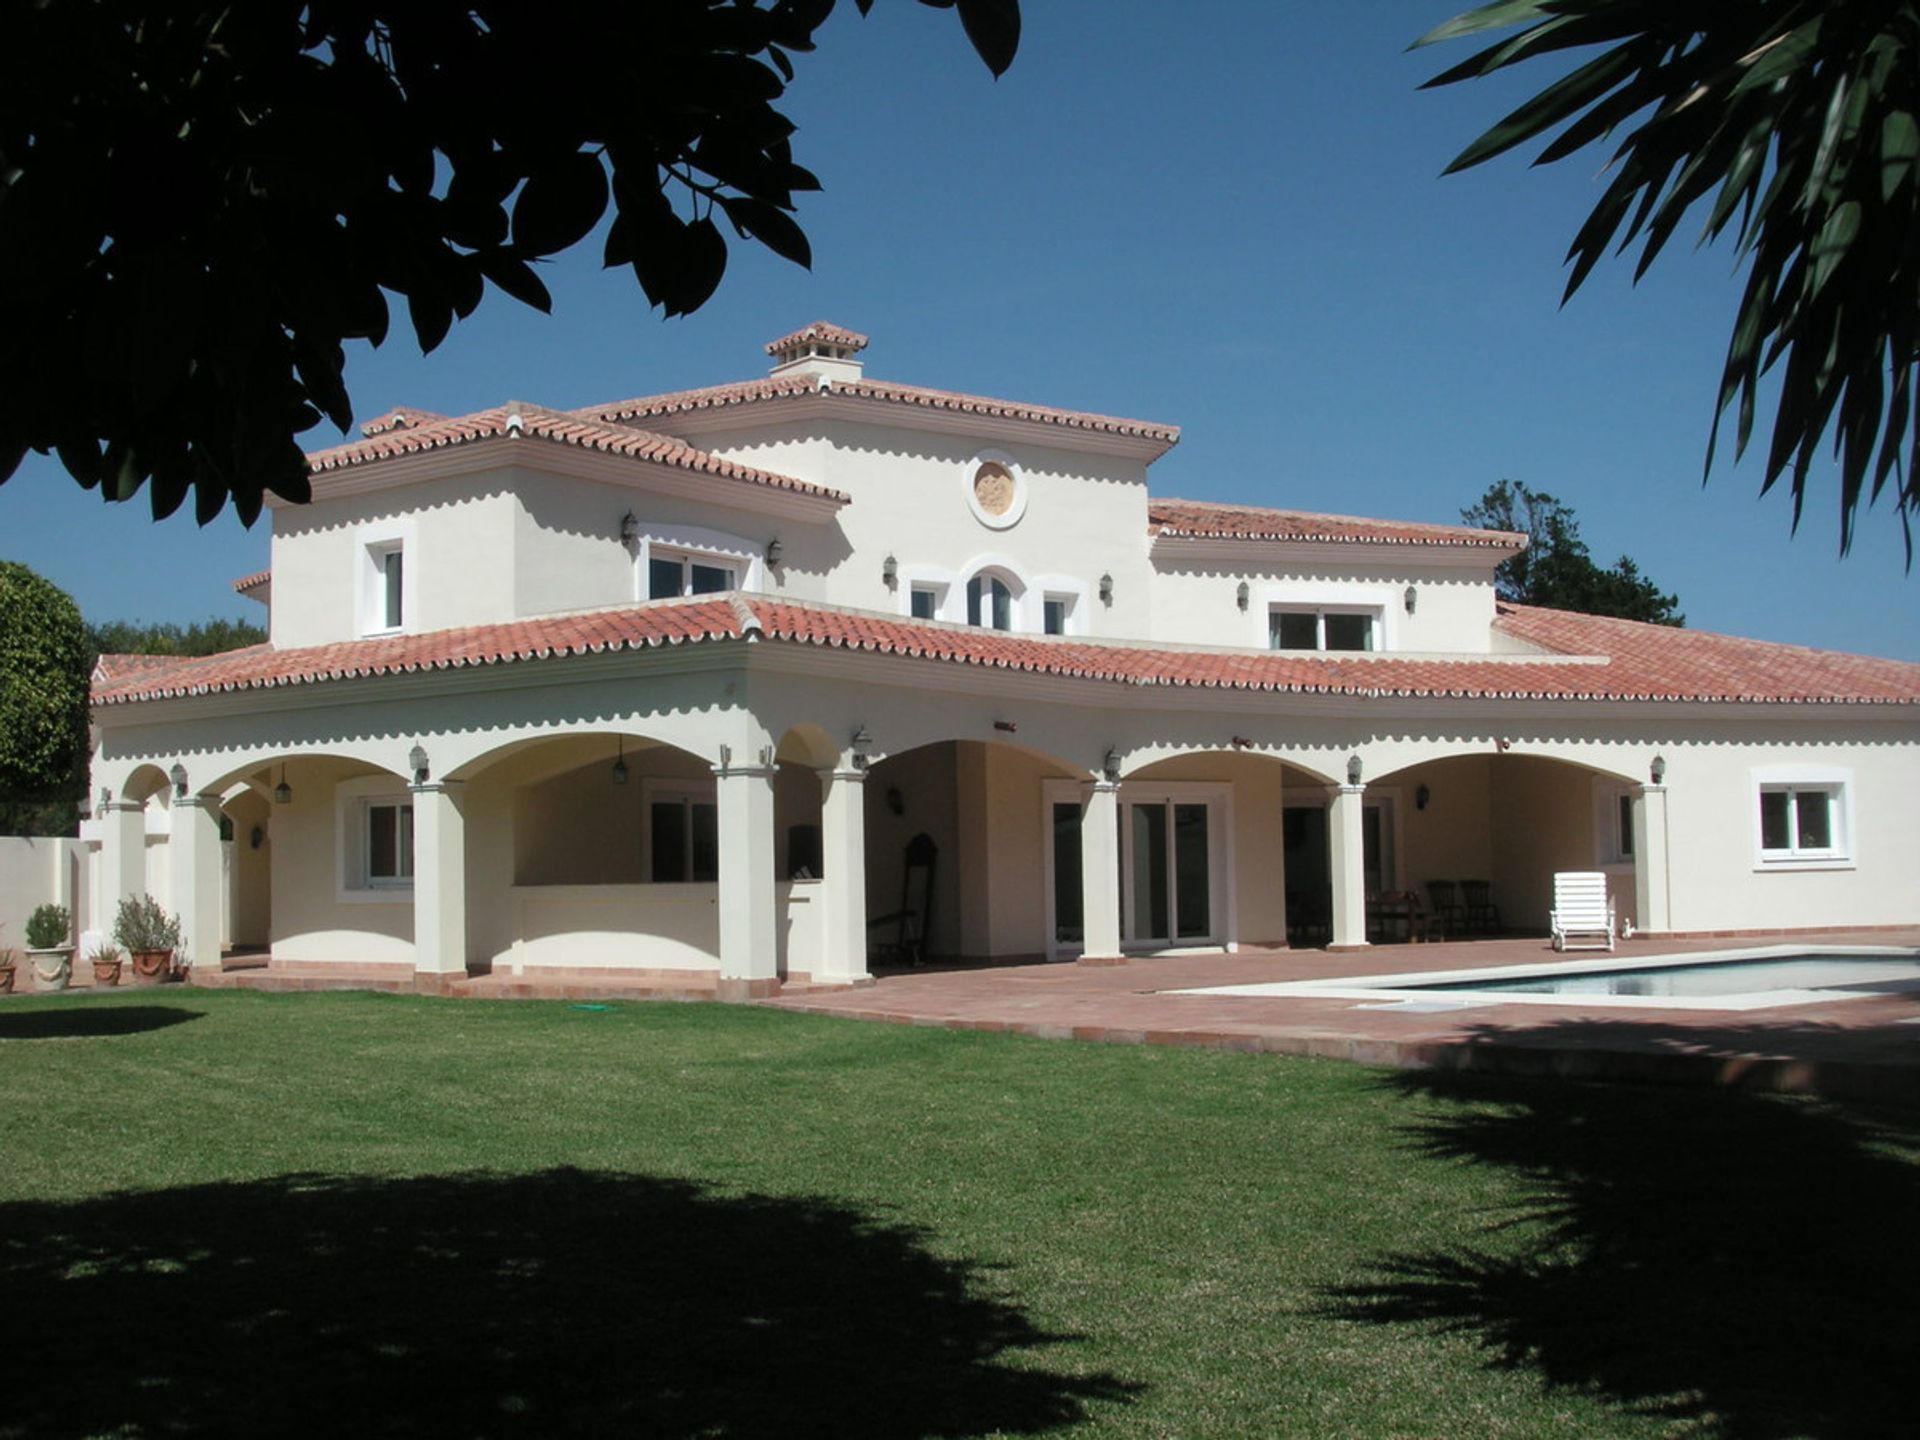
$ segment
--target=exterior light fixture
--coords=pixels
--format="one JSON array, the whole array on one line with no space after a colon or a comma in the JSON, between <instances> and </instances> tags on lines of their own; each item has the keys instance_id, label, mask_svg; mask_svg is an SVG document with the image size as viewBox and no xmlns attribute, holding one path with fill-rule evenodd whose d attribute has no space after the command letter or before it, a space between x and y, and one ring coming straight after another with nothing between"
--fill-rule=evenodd
<instances>
[{"instance_id":1,"label":"exterior light fixture","mask_svg":"<svg viewBox=\"0 0 1920 1440\"><path fill-rule=\"evenodd\" d=\"M1008 733L1017 733L1017 722L1002 720L995 720L992 727L997 731Z\"/></svg>"},{"instance_id":2,"label":"exterior light fixture","mask_svg":"<svg viewBox=\"0 0 1920 1440\"><path fill-rule=\"evenodd\" d=\"M1431 798L1431 791L1429 786L1423 783L1416 788L1415 797L1416 808L1423 811L1428 808Z\"/></svg>"},{"instance_id":3,"label":"exterior light fixture","mask_svg":"<svg viewBox=\"0 0 1920 1440\"><path fill-rule=\"evenodd\" d=\"M1650 776L1652 784L1656 786L1663 785L1668 768L1663 756L1656 755L1650 765Z\"/></svg>"},{"instance_id":4,"label":"exterior light fixture","mask_svg":"<svg viewBox=\"0 0 1920 1440\"><path fill-rule=\"evenodd\" d=\"M778 566L782 563L783 547L782 542L776 537L767 544L765 555L766 563L771 566Z\"/></svg>"},{"instance_id":5,"label":"exterior light fixture","mask_svg":"<svg viewBox=\"0 0 1920 1440\"><path fill-rule=\"evenodd\" d=\"M1118 749L1111 746L1102 758L1102 774L1107 782L1114 783L1119 780L1121 772L1122 758Z\"/></svg>"},{"instance_id":6,"label":"exterior light fixture","mask_svg":"<svg viewBox=\"0 0 1920 1440\"><path fill-rule=\"evenodd\" d=\"M620 523L619 538L625 545L632 546L637 542L639 535L639 522L633 512L628 511L623 517Z\"/></svg>"},{"instance_id":7,"label":"exterior light fixture","mask_svg":"<svg viewBox=\"0 0 1920 1440\"><path fill-rule=\"evenodd\" d=\"M1346 769L1347 785L1357 787L1362 784L1363 770L1363 765L1360 757L1356 754L1349 758Z\"/></svg>"},{"instance_id":8,"label":"exterior light fixture","mask_svg":"<svg viewBox=\"0 0 1920 1440\"><path fill-rule=\"evenodd\" d=\"M1111 605L1113 598L1114 581L1110 573L1103 573L1098 583L1098 594L1102 602Z\"/></svg>"},{"instance_id":9,"label":"exterior light fixture","mask_svg":"<svg viewBox=\"0 0 1920 1440\"><path fill-rule=\"evenodd\" d=\"M1234 735L1231 739L1232 746L1238 750L1250 749L1254 743L1249 737Z\"/></svg>"},{"instance_id":10,"label":"exterior light fixture","mask_svg":"<svg viewBox=\"0 0 1920 1440\"><path fill-rule=\"evenodd\" d=\"M617 759L611 770L611 777L614 784L623 785L627 783L629 778L629 770L624 761L624 737L620 737L617 742Z\"/></svg>"},{"instance_id":11,"label":"exterior light fixture","mask_svg":"<svg viewBox=\"0 0 1920 1440\"><path fill-rule=\"evenodd\" d=\"M273 803L283 805L290 803L293 797L293 793L286 779L286 766L283 761L281 780L272 793Z\"/></svg>"},{"instance_id":12,"label":"exterior light fixture","mask_svg":"<svg viewBox=\"0 0 1920 1440\"><path fill-rule=\"evenodd\" d=\"M1244 580L1238 583L1236 594L1238 608L1242 611L1246 611L1249 607L1250 593L1250 587L1248 582Z\"/></svg>"},{"instance_id":13,"label":"exterior light fixture","mask_svg":"<svg viewBox=\"0 0 1920 1440\"><path fill-rule=\"evenodd\" d=\"M873 738L865 726L858 726L850 738L849 746L852 756L852 763L856 769L864 771L871 763L871 753L873 746Z\"/></svg>"},{"instance_id":14,"label":"exterior light fixture","mask_svg":"<svg viewBox=\"0 0 1920 1440\"><path fill-rule=\"evenodd\" d=\"M1417 588L1409 584L1405 589L1403 595L1403 602L1406 613L1411 614L1415 613L1417 601Z\"/></svg>"},{"instance_id":15,"label":"exterior light fixture","mask_svg":"<svg viewBox=\"0 0 1920 1440\"><path fill-rule=\"evenodd\" d=\"M112 798L111 791L106 787L102 787L99 792L96 813L96 819L104 815L111 803Z\"/></svg>"},{"instance_id":16,"label":"exterior light fixture","mask_svg":"<svg viewBox=\"0 0 1920 1440\"><path fill-rule=\"evenodd\" d=\"M422 745L417 743L409 750L408 763L413 775L415 784L425 784L430 777L429 758Z\"/></svg>"},{"instance_id":17,"label":"exterior light fixture","mask_svg":"<svg viewBox=\"0 0 1920 1440\"><path fill-rule=\"evenodd\" d=\"M890 552L883 561L882 572L883 581L889 589L895 588L898 580L898 559Z\"/></svg>"},{"instance_id":18,"label":"exterior light fixture","mask_svg":"<svg viewBox=\"0 0 1920 1440\"><path fill-rule=\"evenodd\" d=\"M176 762L169 769L169 777L173 785L176 798L184 799L186 795L188 779L188 774L183 764Z\"/></svg>"}]
</instances>

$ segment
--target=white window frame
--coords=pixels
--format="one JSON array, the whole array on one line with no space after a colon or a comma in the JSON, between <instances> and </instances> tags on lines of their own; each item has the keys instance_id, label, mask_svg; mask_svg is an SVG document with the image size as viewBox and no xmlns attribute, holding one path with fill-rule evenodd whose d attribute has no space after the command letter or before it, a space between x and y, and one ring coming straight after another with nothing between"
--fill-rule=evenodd
<instances>
[{"instance_id":1,"label":"white window frame","mask_svg":"<svg viewBox=\"0 0 1920 1440\"><path fill-rule=\"evenodd\" d=\"M370 840L371 810L377 806L398 806L414 809L414 798L404 781L387 773L344 780L335 785L336 901L349 904L411 904L415 881L412 875L394 878L374 877L370 874ZM415 840L417 848L417 810Z\"/></svg>"},{"instance_id":2,"label":"white window frame","mask_svg":"<svg viewBox=\"0 0 1920 1440\"><path fill-rule=\"evenodd\" d=\"M408 795L372 797L360 801L358 808L361 841L362 889L412 890L414 885L415 857L411 847L403 842L414 839L414 823L410 818L414 811L414 800ZM374 814L378 809L395 811L396 837L396 859L401 871L393 876L376 876L372 870L373 832Z\"/></svg>"},{"instance_id":3,"label":"white window frame","mask_svg":"<svg viewBox=\"0 0 1920 1440\"><path fill-rule=\"evenodd\" d=\"M1275 604L1268 607L1268 648L1276 653L1309 654L1367 655L1380 653L1385 649L1383 616L1379 608L1366 606ZM1370 645L1358 650L1330 650L1326 642L1326 621L1329 616L1359 616L1368 620ZM1316 621L1315 632L1316 644L1310 648L1283 648L1272 643L1272 631L1275 618L1284 615L1312 615Z\"/></svg>"},{"instance_id":4,"label":"white window frame","mask_svg":"<svg viewBox=\"0 0 1920 1440\"><path fill-rule=\"evenodd\" d=\"M1853 775L1851 768L1827 766L1774 766L1751 769L1748 802L1752 831L1753 869L1766 872L1854 868L1858 860L1854 852ZM1799 849L1793 835L1797 830L1797 804L1792 795L1818 792L1828 796L1831 845L1821 849ZM1761 797L1768 792L1789 794L1789 845L1782 849L1767 849L1763 846Z\"/></svg>"},{"instance_id":5,"label":"white window frame","mask_svg":"<svg viewBox=\"0 0 1920 1440\"><path fill-rule=\"evenodd\" d=\"M652 559L675 559L683 564L682 596L686 595L690 579L690 563L702 563L730 569L735 573L735 590L759 593L765 589L765 546L737 535L704 527L643 524L635 544L633 592L636 604L650 601L650 572Z\"/></svg>"},{"instance_id":6,"label":"white window frame","mask_svg":"<svg viewBox=\"0 0 1920 1440\"><path fill-rule=\"evenodd\" d=\"M717 807L717 788L713 780L662 778L643 778L641 787L642 823L640 829L642 883L662 885L672 884L710 886L718 883L718 869L714 881L685 880L658 882L653 880L652 809L657 802L679 800L689 805L702 804ZM692 861L692 838L690 828L686 838L689 869Z\"/></svg>"},{"instance_id":7,"label":"white window frame","mask_svg":"<svg viewBox=\"0 0 1920 1440\"><path fill-rule=\"evenodd\" d=\"M905 613L911 618L939 619L944 605L947 586L930 582L911 582L905 589L907 604ZM918 595L926 595L931 602L930 608L931 614L926 617L914 617L913 612L913 600Z\"/></svg>"},{"instance_id":8,"label":"white window frame","mask_svg":"<svg viewBox=\"0 0 1920 1440\"><path fill-rule=\"evenodd\" d=\"M1036 596L1032 619L1034 633L1045 633L1045 603L1050 600L1065 601L1067 609L1064 636L1082 635L1086 633L1086 618L1090 610L1088 599L1090 591L1087 583L1075 577L1056 574L1044 574L1033 577L1030 588Z\"/></svg>"},{"instance_id":9,"label":"white window frame","mask_svg":"<svg viewBox=\"0 0 1920 1440\"><path fill-rule=\"evenodd\" d=\"M974 570L960 588L961 621L978 629L1013 634L1038 628L1027 623L1032 591L1018 574L1004 566L986 565ZM1002 631L991 623L993 595L990 586L997 581L1008 590L1008 626ZM975 584L981 585L979 612L982 618L976 622L969 617L967 611L972 602L970 592Z\"/></svg>"},{"instance_id":10,"label":"white window frame","mask_svg":"<svg viewBox=\"0 0 1920 1440\"><path fill-rule=\"evenodd\" d=\"M364 638L409 633L417 628L419 577L414 527L410 520L363 527L356 533L356 545L358 634ZM396 554L401 557L401 620L398 626L387 623L387 556Z\"/></svg>"},{"instance_id":11,"label":"white window frame","mask_svg":"<svg viewBox=\"0 0 1920 1440\"><path fill-rule=\"evenodd\" d=\"M1277 581L1258 586L1257 603L1248 606L1249 645L1269 650L1273 613L1367 614L1373 621L1373 648L1368 651L1327 651L1324 647L1324 624L1316 627L1321 646L1314 650L1277 651L1273 653L1302 655L1315 654L1360 655L1388 653L1399 648L1401 639L1399 629L1404 609L1404 585L1332 581Z\"/></svg>"},{"instance_id":12,"label":"white window frame","mask_svg":"<svg viewBox=\"0 0 1920 1440\"><path fill-rule=\"evenodd\" d=\"M1639 799L1639 785L1598 774L1593 780L1593 828L1594 862L1599 869L1615 872L1631 871L1635 864L1632 827L1632 804ZM1622 815L1622 802L1626 802L1626 813Z\"/></svg>"}]
</instances>

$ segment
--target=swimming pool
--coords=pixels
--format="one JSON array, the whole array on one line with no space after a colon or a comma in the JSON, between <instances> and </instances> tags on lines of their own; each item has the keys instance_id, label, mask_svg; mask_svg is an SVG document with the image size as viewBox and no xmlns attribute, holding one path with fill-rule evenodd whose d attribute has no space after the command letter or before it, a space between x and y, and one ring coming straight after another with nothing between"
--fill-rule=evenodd
<instances>
[{"instance_id":1,"label":"swimming pool","mask_svg":"<svg viewBox=\"0 0 1920 1440\"><path fill-rule=\"evenodd\" d=\"M1622 961L1618 956L1533 967L1524 966L1343 977L1174 991L1178 994L1344 999L1366 1002L1368 1008L1444 1010L1508 1003L1673 1009L1745 1010L1840 1001L1875 994L1920 992L1920 951L1901 947L1776 947Z\"/></svg>"}]
</instances>

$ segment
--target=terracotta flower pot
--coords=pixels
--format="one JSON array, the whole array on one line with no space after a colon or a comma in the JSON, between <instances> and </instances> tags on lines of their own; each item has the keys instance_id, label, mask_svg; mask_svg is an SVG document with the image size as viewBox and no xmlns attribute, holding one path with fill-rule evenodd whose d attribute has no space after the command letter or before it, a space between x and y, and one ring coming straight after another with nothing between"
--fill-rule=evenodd
<instances>
[{"instance_id":1,"label":"terracotta flower pot","mask_svg":"<svg viewBox=\"0 0 1920 1440\"><path fill-rule=\"evenodd\" d=\"M133 950L130 955L135 982L143 984L159 984L169 979L172 971L172 950Z\"/></svg>"},{"instance_id":2,"label":"terracotta flower pot","mask_svg":"<svg viewBox=\"0 0 1920 1440\"><path fill-rule=\"evenodd\" d=\"M120 983L123 962L120 960L104 961L96 959L92 962L94 982L97 986L114 986Z\"/></svg>"}]
</instances>

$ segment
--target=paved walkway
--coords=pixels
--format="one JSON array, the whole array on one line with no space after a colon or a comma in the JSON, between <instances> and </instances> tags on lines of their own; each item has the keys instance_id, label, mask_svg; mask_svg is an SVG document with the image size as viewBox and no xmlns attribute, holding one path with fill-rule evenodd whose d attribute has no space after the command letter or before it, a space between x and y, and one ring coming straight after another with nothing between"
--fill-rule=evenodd
<instances>
[{"instance_id":1,"label":"paved walkway","mask_svg":"<svg viewBox=\"0 0 1920 1440\"><path fill-rule=\"evenodd\" d=\"M1534 966L1558 960L1542 939L1523 939L1384 946L1338 956L1321 951L1251 950L1233 954L1135 959L1120 965L1035 964L912 971L883 975L872 988L838 994L780 997L763 1003L779 1008L890 1022L1122 1043L1172 1044L1333 1057L1366 1063L1735 1085L1920 1103L1920 993L1743 1012L1513 1004L1431 1012L1364 1008L1353 1000L1167 994L1182 988L1489 966ZM1920 930L1807 936L1624 942L1614 954L1623 959L1783 944L1920 945Z\"/></svg>"}]
</instances>

